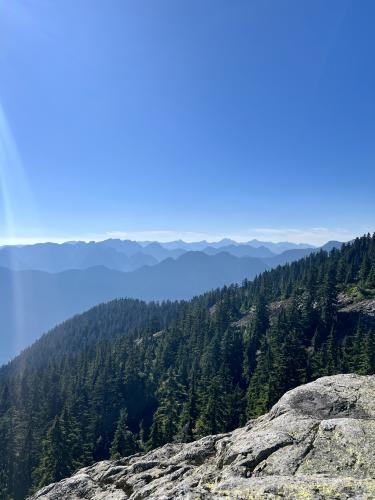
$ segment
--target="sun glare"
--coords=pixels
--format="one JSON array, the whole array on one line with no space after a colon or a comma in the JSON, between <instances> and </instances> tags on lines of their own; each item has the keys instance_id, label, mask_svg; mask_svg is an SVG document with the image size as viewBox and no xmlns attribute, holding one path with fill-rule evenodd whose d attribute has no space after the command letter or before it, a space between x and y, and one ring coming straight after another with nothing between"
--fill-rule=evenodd
<instances>
[{"instance_id":1,"label":"sun glare","mask_svg":"<svg viewBox=\"0 0 375 500\"><path fill-rule=\"evenodd\" d=\"M0 103L0 245L11 244L17 241L20 231L28 230L26 225L39 226L39 222L35 205L25 171L14 139L3 108ZM13 309L10 313L16 327L17 335L13 340L16 353L23 344L22 339L22 333L27 325L27 319L24 315L24 297L23 292L16 274L12 274L11 292ZM27 213L28 217L27 221L20 219L21 207L23 212ZM12 267L12 258L10 257L10 267Z\"/></svg>"}]
</instances>

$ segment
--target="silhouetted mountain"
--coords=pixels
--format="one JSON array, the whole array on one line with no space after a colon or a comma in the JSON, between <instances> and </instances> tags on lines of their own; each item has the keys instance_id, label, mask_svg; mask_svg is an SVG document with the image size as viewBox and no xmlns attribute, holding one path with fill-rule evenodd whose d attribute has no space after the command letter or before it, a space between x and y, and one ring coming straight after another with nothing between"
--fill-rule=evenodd
<instances>
[{"instance_id":1,"label":"silhouetted mountain","mask_svg":"<svg viewBox=\"0 0 375 500\"><path fill-rule=\"evenodd\" d=\"M208 241L204 240L196 242L186 242L182 240L178 240L169 242L160 243L163 247L169 250L182 249L189 251L203 251L207 247L221 248L230 245L240 245L235 241L229 238L225 238L217 242L213 242L209 243ZM143 242L144 244L148 244L153 242Z\"/></svg>"},{"instance_id":2,"label":"silhouetted mountain","mask_svg":"<svg viewBox=\"0 0 375 500\"><path fill-rule=\"evenodd\" d=\"M209 245L209 243L205 240L200 241L196 242L191 242L189 243L182 240L175 240L177 241L165 242L160 243L163 247L169 250L182 249L186 251L201 251ZM143 242L144 245L149 244L153 242L151 242Z\"/></svg>"},{"instance_id":3,"label":"silhouetted mountain","mask_svg":"<svg viewBox=\"0 0 375 500\"><path fill-rule=\"evenodd\" d=\"M327 242L326 244L321 247L324 250L328 252L332 250L333 249L339 249L342 247L343 243L341 242L332 240L332 241Z\"/></svg>"},{"instance_id":4,"label":"silhouetted mountain","mask_svg":"<svg viewBox=\"0 0 375 500\"><path fill-rule=\"evenodd\" d=\"M107 239L96 243L103 246L112 248L119 252L126 254L124 255L130 256L143 251L143 246L139 243L135 241L128 240L114 239Z\"/></svg>"},{"instance_id":5,"label":"silhouetted mountain","mask_svg":"<svg viewBox=\"0 0 375 500\"><path fill-rule=\"evenodd\" d=\"M120 271L129 272L146 265L151 266L169 257L177 258L187 251L183 249L167 249L157 242L153 242L143 246L136 242L128 240L109 239L98 242L69 242L61 244L51 243L43 243L31 245L0 247L0 266L7 267L14 270L39 270L49 272L59 272L71 269L84 269L94 266L103 266Z\"/></svg>"},{"instance_id":6,"label":"silhouetted mountain","mask_svg":"<svg viewBox=\"0 0 375 500\"><path fill-rule=\"evenodd\" d=\"M154 263L159 262L169 257L176 258L186 252L186 250L182 248L175 248L171 249L165 248L160 242L145 242L141 243L129 240L112 239L108 239L97 243L97 245L112 248L130 257L136 254L142 254L150 256L156 259Z\"/></svg>"},{"instance_id":7,"label":"silhouetted mountain","mask_svg":"<svg viewBox=\"0 0 375 500\"><path fill-rule=\"evenodd\" d=\"M315 248L314 246L302 243L298 244L294 243L286 242L275 243L271 242L265 242L254 239L245 243L239 243L229 238L225 238L216 242L209 242L205 240L194 242L186 242L182 240L178 240L169 242L163 242L159 244L166 249L170 250L183 249L186 251L205 251L206 247L218 249L222 249L226 251L227 247L239 246L248 246L255 248L265 247L273 253L278 254L291 249L296 249ZM139 242L144 248L154 242L149 241Z\"/></svg>"},{"instance_id":8,"label":"silhouetted mountain","mask_svg":"<svg viewBox=\"0 0 375 500\"><path fill-rule=\"evenodd\" d=\"M217 248L212 246L207 247L202 251L208 255L215 255L221 252L226 252L238 257L242 257L249 256L247 257L266 258L273 257L276 255L266 247L262 246L256 248L249 245L241 244L233 244Z\"/></svg>"},{"instance_id":9,"label":"silhouetted mountain","mask_svg":"<svg viewBox=\"0 0 375 500\"><path fill-rule=\"evenodd\" d=\"M316 247L309 244L301 243L281 242L273 243L275 242L265 242L254 239L247 242L247 246L248 245L255 247L264 246L270 250L274 253L278 254L283 252L287 250L298 249L304 249L308 248L312 249Z\"/></svg>"},{"instance_id":10,"label":"silhouetted mountain","mask_svg":"<svg viewBox=\"0 0 375 500\"><path fill-rule=\"evenodd\" d=\"M221 248L227 247L229 245L231 246L236 245L234 246L239 245L239 243L229 238L224 238L217 242L210 243L210 246L220 249Z\"/></svg>"},{"instance_id":11,"label":"silhouetted mountain","mask_svg":"<svg viewBox=\"0 0 375 500\"><path fill-rule=\"evenodd\" d=\"M142 252L147 255L151 256L160 262L165 259L170 258L179 258L182 254L187 253L185 249L178 248L174 249L167 249L163 247L159 242L153 242L148 244L142 248Z\"/></svg>"},{"instance_id":12,"label":"silhouetted mountain","mask_svg":"<svg viewBox=\"0 0 375 500\"><path fill-rule=\"evenodd\" d=\"M85 269L93 266L102 265L112 269L123 271L132 271L142 266L146 265L150 266L155 264L159 261L149 253L142 252L142 247L134 247L134 252L127 254L119 251L103 242L98 243L94 242L87 243L83 242L78 242L74 244L70 243L59 244L53 243L46 243L31 245L19 246L7 246L0 249L0 266L7 267L14 270L39 270L49 272L59 272L71 269Z\"/></svg>"},{"instance_id":13,"label":"silhouetted mountain","mask_svg":"<svg viewBox=\"0 0 375 500\"><path fill-rule=\"evenodd\" d=\"M251 279L268 267L261 260L248 257L238 258L227 253L220 253L214 256L209 256L201 252L188 252L176 260L169 258L152 267L144 267L132 272L125 273L99 266L83 270L71 270L53 274L40 271L12 271L0 267L0 329L3 333L0 342L1 362L5 361L25 347L42 333L58 323L99 303L120 297L133 297L147 300L186 299L211 289L233 283L239 283L245 278Z\"/></svg>"},{"instance_id":14,"label":"silhouetted mountain","mask_svg":"<svg viewBox=\"0 0 375 500\"><path fill-rule=\"evenodd\" d=\"M193 250L204 251L207 247L219 249L224 249L229 246L249 246L255 248L264 247L271 251L272 253L277 254L281 253L287 250L296 249L315 248L314 246L303 243L298 244L289 242L282 242L278 243L270 242L265 242L255 239L252 240L245 243L240 243L228 238L225 238L217 242L208 242L204 240L197 242L188 243L181 240L164 243L160 243L165 249L174 249L178 248L188 250L186 251ZM148 244L152 242L142 242Z\"/></svg>"},{"instance_id":15,"label":"silhouetted mountain","mask_svg":"<svg viewBox=\"0 0 375 500\"><path fill-rule=\"evenodd\" d=\"M276 256L268 258L262 260L270 267L274 267L295 261L305 257L315 251L315 249L309 248L303 249L295 249L287 250Z\"/></svg>"},{"instance_id":16,"label":"silhouetted mountain","mask_svg":"<svg viewBox=\"0 0 375 500\"><path fill-rule=\"evenodd\" d=\"M225 252L213 256L209 256L202 252L187 252L176 260L169 258L157 265L149 268L143 268L131 273L132 279L136 278L132 283L134 288L132 296L148 300L161 299L186 299L200 293L226 284L242 282L246 278L251 279L268 267L258 259L248 257L238 258Z\"/></svg>"},{"instance_id":17,"label":"silhouetted mountain","mask_svg":"<svg viewBox=\"0 0 375 500\"><path fill-rule=\"evenodd\" d=\"M298 260L307 256L314 252L322 250L329 252L333 249L340 249L343 243L335 241L330 241L321 247L317 248L307 248L293 249L287 250L276 256L270 258L262 259L268 266L272 268L288 263Z\"/></svg>"},{"instance_id":18,"label":"silhouetted mountain","mask_svg":"<svg viewBox=\"0 0 375 500\"><path fill-rule=\"evenodd\" d=\"M85 269L95 266L104 266L111 269L127 272L133 271L145 265L151 266L168 258L176 259L188 251L201 251L209 255L214 255L222 251L226 252L238 257L247 256L261 258L272 258L275 254L268 247L261 245L254 239L254 245L238 243L230 239L224 239L210 244L205 241L187 243L180 240L168 243L150 242L138 242L129 240L109 239L103 241L95 242L72 241L61 244L51 243L42 243L33 245L13 246L0 247L0 266L7 267L13 270L39 270L49 272L60 272L72 269ZM276 253L278 253L282 247L279 247ZM279 262L286 262L290 260L282 260Z\"/></svg>"}]
</instances>

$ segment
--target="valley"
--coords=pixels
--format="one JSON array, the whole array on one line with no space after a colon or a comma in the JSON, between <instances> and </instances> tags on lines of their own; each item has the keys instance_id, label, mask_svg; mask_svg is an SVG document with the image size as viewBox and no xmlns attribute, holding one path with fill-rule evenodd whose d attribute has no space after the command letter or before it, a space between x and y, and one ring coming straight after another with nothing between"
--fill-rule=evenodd
<instances>
[{"instance_id":1,"label":"valley","mask_svg":"<svg viewBox=\"0 0 375 500\"><path fill-rule=\"evenodd\" d=\"M169 249L156 242L148 243L144 246L134 241L108 240L103 242L93 243L40 244L20 247L5 247L0 250L0 278L2 285L0 292L0 328L4 333L0 340L0 363L5 363L44 333L59 323L100 303L123 297L142 299L147 301L186 300L210 290L234 283L241 284L244 279L250 280L265 270L307 255L316 249L288 249L275 256L266 246L252 247L246 244L219 242L213 246L203 246L203 250L192 250L197 245L181 242L182 248ZM136 270L124 272L124 265L131 261ZM18 312L21 307L23 312L21 317Z\"/></svg>"},{"instance_id":2,"label":"valley","mask_svg":"<svg viewBox=\"0 0 375 500\"><path fill-rule=\"evenodd\" d=\"M210 435L230 432L269 410L285 392L304 383L339 373L373 374L375 370L375 329L373 299L375 292L375 235L366 235L329 252L313 252L305 258L264 272L240 285L224 286L186 301L145 302L132 299L118 299L98 306L61 324L43 336L10 363L0 369L0 436L7 452L1 457L0 467L5 472L2 491L18 500L41 487L70 475L77 469L100 461L149 451L169 443L188 443Z\"/></svg>"}]
</instances>

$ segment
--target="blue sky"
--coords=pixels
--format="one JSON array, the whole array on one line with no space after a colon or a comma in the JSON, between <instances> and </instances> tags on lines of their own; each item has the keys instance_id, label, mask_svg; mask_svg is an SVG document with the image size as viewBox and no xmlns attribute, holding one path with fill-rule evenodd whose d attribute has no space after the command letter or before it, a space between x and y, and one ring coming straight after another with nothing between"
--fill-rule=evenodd
<instances>
[{"instance_id":1,"label":"blue sky","mask_svg":"<svg viewBox=\"0 0 375 500\"><path fill-rule=\"evenodd\" d=\"M62 0L1 0L0 13L0 241L57 240L114 236L164 239L232 236L242 240L259 238L319 243L332 238L345 239L375 228L375 36L373 26L375 2L348 0L234 0Z\"/></svg>"}]
</instances>

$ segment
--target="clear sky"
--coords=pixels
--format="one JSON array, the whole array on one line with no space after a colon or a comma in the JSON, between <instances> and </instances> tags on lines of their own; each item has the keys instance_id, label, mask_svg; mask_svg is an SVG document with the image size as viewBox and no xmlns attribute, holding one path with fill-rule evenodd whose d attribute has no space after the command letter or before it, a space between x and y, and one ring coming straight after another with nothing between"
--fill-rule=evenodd
<instances>
[{"instance_id":1,"label":"clear sky","mask_svg":"<svg viewBox=\"0 0 375 500\"><path fill-rule=\"evenodd\" d=\"M371 0L131 0L0 0L0 242L46 239L99 238L109 235L164 239L232 236L245 240L253 237L319 243L332 238L345 239L375 228L375 2Z\"/></svg>"}]
</instances>

